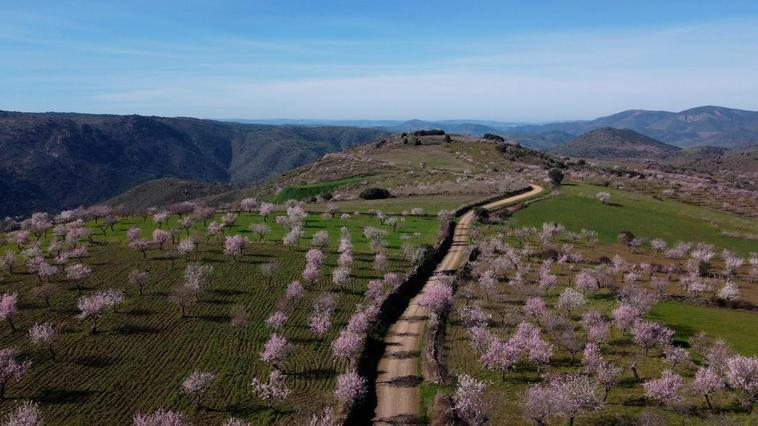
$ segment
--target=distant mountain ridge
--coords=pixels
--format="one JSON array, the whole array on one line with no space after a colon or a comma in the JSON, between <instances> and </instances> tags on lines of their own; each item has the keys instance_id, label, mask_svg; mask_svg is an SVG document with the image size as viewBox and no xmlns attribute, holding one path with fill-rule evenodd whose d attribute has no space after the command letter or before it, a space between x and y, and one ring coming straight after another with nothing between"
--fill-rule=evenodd
<instances>
[{"instance_id":1,"label":"distant mountain ridge","mask_svg":"<svg viewBox=\"0 0 758 426\"><path fill-rule=\"evenodd\" d=\"M0 216L28 213L33 210L56 210L99 202L152 179L167 177L197 181L229 183L254 183L315 160L324 154L371 141L387 133L382 130L331 126L282 126L250 125L189 118L180 118L62 113L29 113L0 111Z\"/></svg>"},{"instance_id":2,"label":"distant mountain ridge","mask_svg":"<svg viewBox=\"0 0 758 426\"><path fill-rule=\"evenodd\" d=\"M577 136L591 130L604 127L627 128L663 142L683 148L697 146L738 147L758 143L758 111L750 111L713 106L702 106L679 112L630 110L588 121L576 121L526 126L516 126L510 130L515 134L521 133L535 135L551 132L563 132Z\"/></svg>"},{"instance_id":3,"label":"distant mountain ridge","mask_svg":"<svg viewBox=\"0 0 758 426\"><path fill-rule=\"evenodd\" d=\"M437 128L447 132L480 136L486 133L493 133L508 137L532 148L546 150L566 143L578 136L591 130L607 127L632 129L642 134L666 143L683 148L698 146L712 146L734 148L758 143L758 111L751 111L715 106L701 106L678 112L633 109L590 120L569 121L540 124L522 124L511 122L488 120L288 120L236 120L243 122L258 122L272 124L295 124L312 125L336 124L363 127L374 127L393 132L406 132L424 129Z\"/></svg>"},{"instance_id":4,"label":"distant mountain ridge","mask_svg":"<svg viewBox=\"0 0 758 426\"><path fill-rule=\"evenodd\" d=\"M630 129L618 129L610 127L605 127L598 129L591 130L564 145L553 148L550 152L560 155L585 158L607 159L614 158L646 158L651 159L664 157L672 153L680 151L680 148L666 144Z\"/></svg>"}]
</instances>

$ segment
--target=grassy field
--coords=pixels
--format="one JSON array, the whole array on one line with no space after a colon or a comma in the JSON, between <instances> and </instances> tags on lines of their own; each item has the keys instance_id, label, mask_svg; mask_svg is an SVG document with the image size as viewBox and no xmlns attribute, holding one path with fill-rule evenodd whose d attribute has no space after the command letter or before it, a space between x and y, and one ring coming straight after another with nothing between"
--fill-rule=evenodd
<instances>
[{"instance_id":1,"label":"grassy field","mask_svg":"<svg viewBox=\"0 0 758 426\"><path fill-rule=\"evenodd\" d=\"M135 412L165 408L183 411L195 424L220 424L229 416L241 417L255 424L299 424L313 412L332 402L335 377L347 367L332 357L330 344L362 298L368 280L379 277L372 267L372 256L360 231L366 225L380 226L375 218L362 215L345 220L320 218L312 214L306 222L306 237L322 229L330 232L328 255L320 281L306 286L306 297L295 305L283 303L287 283L301 278L308 239L298 248L286 249L279 242L284 230L268 218L272 231L265 242L253 242L237 262L224 255L220 243L200 244L195 259L214 266L207 291L187 311L187 318L181 318L179 309L166 299L171 289L182 282L185 259L178 260L173 268L157 249L148 251L148 259L125 247L124 232L131 226L141 226L146 237L155 225L138 217L120 221L115 232L96 236L97 243L83 261L92 267L93 275L85 282L85 294L99 289L116 288L125 290L128 301L99 321L97 335L88 335L90 321L76 319L77 290L59 277L51 283L55 288L49 310L42 301L32 299L28 291L39 284L36 276L23 272L3 275L0 292L18 292L20 309L14 320L17 331L13 333L7 326L0 331L0 347L15 346L34 364L20 383L8 386L5 400L0 403L0 414L8 411L22 398L40 402L47 424L128 424ZM271 368L258 358L269 333L263 322L277 306L284 307L290 317L282 332L296 347L283 366L292 393L286 402L269 408L251 394L250 379L267 375ZM431 243L435 238L437 218L411 217L390 235L388 250L391 271L405 272L410 265L400 257L400 233L421 234L411 240L413 244ZM336 248L340 225L350 229L355 249L351 284L342 291L333 287L330 273L336 263ZM324 293L334 294L337 303L330 332L321 341L306 326L312 300ZM202 404L206 407L196 411L189 398L180 392L181 381L195 369L211 371L218 375ZM45 350L31 345L25 330L36 322L51 322L60 328L60 336L54 347L57 357L54 362ZM250 315L250 324L240 334L230 326L230 312L234 305L243 305ZM139 297L137 289L127 284L127 274L135 268L150 272L145 294ZM246 229L251 223L264 221L260 216L244 214L227 233L240 233L255 239ZM270 288L261 273L260 264L276 260L279 266Z\"/></svg>"},{"instance_id":2,"label":"grassy field","mask_svg":"<svg viewBox=\"0 0 758 426\"><path fill-rule=\"evenodd\" d=\"M651 319L661 321L665 323L676 331L676 338L682 343L699 331L703 331L708 335L723 338L735 350L746 355L758 355L758 313L752 312L705 306L701 306L675 301L664 301L655 305L649 315Z\"/></svg>"},{"instance_id":3,"label":"grassy field","mask_svg":"<svg viewBox=\"0 0 758 426\"><path fill-rule=\"evenodd\" d=\"M390 214L399 214L417 207L423 208L426 214L435 215L441 210L445 209L450 210L454 210L463 205L485 198L481 195L473 195L458 194L454 195L437 195L401 197L379 200L359 200L339 201L333 202L341 211L354 211L365 212L371 210L378 210ZM323 209L323 205L312 205L308 208Z\"/></svg>"},{"instance_id":4,"label":"grassy field","mask_svg":"<svg viewBox=\"0 0 758 426\"><path fill-rule=\"evenodd\" d=\"M330 181L325 181L307 185L300 185L288 186L274 196L272 200L273 203L280 204L290 199L301 200L306 200L334 190L338 188L368 180L369 176L355 176L353 177ZM376 178L374 175L372 178Z\"/></svg>"},{"instance_id":5,"label":"grassy field","mask_svg":"<svg viewBox=\"0 0 758 426\"><path fill-rule=\"evenodd\" d=\"M514 226L540 226L545 222L555 222L563 224L570 230L591 229L597 231L601 241L614 242L621 231L627 230L647 239L661 238L672 244L678 241L704 242L714 244L718 249L727 248L743 254L753 251L758 251L758 241L728 237L721 231L736 231L758 234L758 222L737 216L675 201L668 200L660 201L649 196L597 186L583 185L564 185L558 195L531 205L526 209L515 213L513 219ZM603 205L595 198L595 194L601 191L610 192L611 200L610 205Z\"/></svg>"}]
</instances>

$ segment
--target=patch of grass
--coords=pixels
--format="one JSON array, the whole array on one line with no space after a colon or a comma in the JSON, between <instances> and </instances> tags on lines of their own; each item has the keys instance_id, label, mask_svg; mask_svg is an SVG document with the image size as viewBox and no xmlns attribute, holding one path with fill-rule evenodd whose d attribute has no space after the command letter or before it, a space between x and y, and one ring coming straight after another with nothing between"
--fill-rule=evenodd
<instances>
[{"instance_id":1,"label":"patch of grass","mask_svg":"<svg viewBox=\"0 0 758 426\"><path fill-rule=\"evenodd\" d=\"M325 181L307 185L298 185L288 186L274 196L272 200L273 203L280 204L290 199L303 200L320 195L326 192L330 192L341 187L367 180L370 176L355 176L342 179L330 181Z\"/></svg>"},{"instance_id":2,"label":"patch of grass","mask_svg":"<svg viewBox=\"0 0 758 426\"><path fill-rule=\"evenodd\" d=\"M758 233L758 222L737 216L671 200L657 200L649 196L597 186L585 185L563 185L560 194L535 203L515 213L513 217L514 226L540 226L545 222L556 222L565 225L567 229L577 231L583 228L596 230L601 241L614 242L620 232L627 230L633 232L636 236L648 239L661 238L672 244L678 241L704 242L713 244L719 249L726 248L744 254L756 250L756 241L733 238L723 235L722 231L727 230ZM603 205L595 198L595 194L601 191L610 192L611 200L609 205Z\"/></svg>"},{"instance_id":3,"label":"patch of grass","mask_svg":"<svg viewBox=\"0 0 758 426\"><path fill-rule=\"evenodd\" d=\"M706 306L701 306L675 301L665 301L657 304L653 307L649 315L650 318L665 323L676 331L675 340L683 342L699 331L705 332L708 336L722 338L737 351L745 355L758 355L758 313L754 312Z\"/></svg>"}]
</instances>

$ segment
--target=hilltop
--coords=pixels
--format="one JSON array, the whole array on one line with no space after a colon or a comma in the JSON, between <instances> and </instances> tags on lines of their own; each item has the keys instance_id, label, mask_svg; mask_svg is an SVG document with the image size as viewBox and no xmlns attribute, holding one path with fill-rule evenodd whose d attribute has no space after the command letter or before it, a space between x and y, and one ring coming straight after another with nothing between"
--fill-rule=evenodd
<instances>
[{"instance_id":1,"label":"hilltop","mask_svg":"<svg viewBox=\"0 0 758 426\"><path fill-rule=\"evenodd\" d=\"M281 172L312 161L327 153L370 141L386 133L380 130L329 126L314 127L253 125L186 118L55 113L0 112L0 168L1 172L0 196L3 200L0 216L28 213L33 210L57 210L95 203L125 191L136 185L156 178L169 177L194 181L249 184L267 179Z\"/></svg>"},{"instance_id":2,"label":"hilltop","mask_svg":"<svg viewBox=\"0 0 758 426\"><path fill-rule=\"evenodd\" d=\"M680 150L679 148L666 144L641 134L631 129L619 129L608 127L590 131L574 139L568 143L552 150L556 154L574 157L591 158L657 158Z\"/></svg>"}]
</instances>

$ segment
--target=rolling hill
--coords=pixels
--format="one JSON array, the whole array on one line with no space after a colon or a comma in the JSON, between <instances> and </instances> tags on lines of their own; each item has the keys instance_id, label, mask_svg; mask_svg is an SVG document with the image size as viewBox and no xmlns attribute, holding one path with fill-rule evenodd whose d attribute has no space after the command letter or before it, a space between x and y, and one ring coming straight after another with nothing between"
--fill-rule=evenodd
<instances>
[{"instance_id":1,"label":"rolling hill","mask_svg":"<svg viewBox=\"0 0 758 426\"><path fill-rule=\"evenodd\" d=\"M0 111L0 212L0 216L28 213L33 210L57 210L95 203L123 192L138 184L159 178L170 177L186 180L228 183L254 183L317 159L326 153L371 141L385 134L382 130L329 126L278 126L231 123L199 119L62 113L25 113Z\"/></svg>"},{"instance_id":2,"label":"rolling hill","mask_svg":"<svg viewBox=\"0 0 758 426\"><path fill-rule=\"evenodd\" d=\"M565 145L556 148L551 151L556 154L574 157L591 158L658 158L680 150L679 148L669 145L648 137L630 129L619 129L607 127L592 130L574 139Z\"/></svg>"}]
</instances>

